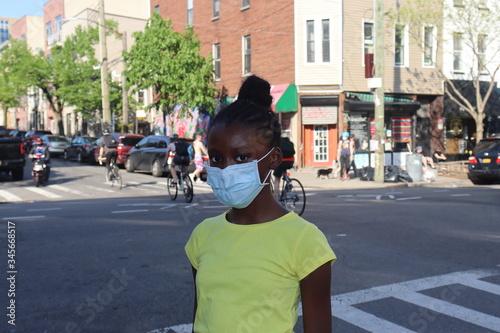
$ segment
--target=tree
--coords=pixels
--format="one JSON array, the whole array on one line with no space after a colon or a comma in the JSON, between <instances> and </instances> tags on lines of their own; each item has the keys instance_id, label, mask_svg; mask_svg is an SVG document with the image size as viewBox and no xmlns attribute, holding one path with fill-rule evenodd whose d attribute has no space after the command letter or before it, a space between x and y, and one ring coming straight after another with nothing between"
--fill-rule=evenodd
<instances>
[{"instance_id":1,"label":"tree","mask_svg":"<svg viewBox=\"0 0 500 333\"><path fill-rule=\"evenodd\" d=\"M494 0L427 0L414 0L405 2L396 9L388 13L391 22L404 22L408 24L408 32L421 48L425 59L430 61L445 82L445 94L462 109L468 112L475 121L476 127L476 141L483 139L485 111L487 104L496 85L496 79L500 72L500 37L498 33L500 29L500 1ZM470 97L466 90L462 88L464 80L470 81L474 89L474 98ZM433 56L433 51L443 49L446 61L442 62ZM438 31L432 35L434 40L427 39L431 28ZM462 74L457 75L457 68L461 68Z\"/></svg>"},{"instance_id":2,"label":"tree","mask_svg":"<svg viewBox=\"0 0 500 333\"><path fill-rule=\"evenodd\" d=\"M169 19L164 21L158 13L153 12L153 16L148 22L144 31L134 33L135 43L129 52L125 52L125 58L127 66L126 75L129 87L133 87L134 92L144 89L153 88L156 95L154 101L147 108L153 108L166 112L172 111L175 105L188 103L191 108L199 107L211 112L215 106L214 98L216 91L213 85L213 75L214 71L211 59L205 59L200 53L200 43L197 36L188 25L183 33L175 32Z\"/></svg>"},{"instance_id":3,"label":"tree","mask_svg":"<svg viewBox=\"0 0 500 333\"><path fill-rule=\"evenodd\" d=\"M7 114L8 108L18 106L20 105L20 97L26 93L26 87L27 83L24 75L18 75L16 69L19 63L26 59L31 55L25 41L17 41L11 40L8 48L0 54L0 106L2 110L1 116L2 124L7 125Z\"/></svg>"}]
</instances>

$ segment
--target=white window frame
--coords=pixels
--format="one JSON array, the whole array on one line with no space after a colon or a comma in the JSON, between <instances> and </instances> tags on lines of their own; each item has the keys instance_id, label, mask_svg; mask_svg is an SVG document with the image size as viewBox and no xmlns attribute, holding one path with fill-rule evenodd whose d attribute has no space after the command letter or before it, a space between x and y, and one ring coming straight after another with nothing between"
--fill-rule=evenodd
<instances>
[{"instance_id":1,"label":"white window frame","mask_svg":"<svg viewBox=\"0 0 500 333\"><path fill-rule=\"evenodd\" d=\"M394 29L394 39L393 37L394 45L394 67L408 67L409 57L408 50L409 52L408 41L408 28L406 24L398 22L395 26ZM399 29L397 28L402 27L403 27L403 31L402 36L403 42L399 44L401 45L396 45L397 33ZM397 49L402 50L401 63L396 63L396 59Z\"/></svg>"},{"instance_id":2,"label":"white window frame","mask_svg":"<svg viewBox=\"0 0 500 333\"><path fill-rule=\"evenodd\" d=\"M304 30L305 45L304 46L304 61L306 65L321 64L331 64L333 55L332 46L332 23L333 21L331 17L315 17L305 19ZM324 22L328 21L328 40L325 40ZM328 48L328 53L329 59L325 62L325 55L326 49L324 48Z\"/></svg>"},{"instance_id":3,"label":"white window frame","mask_svg":"<svg viewBox=\"0 0 500 333\"><path fill-rule=\"evenodd\" d=\"M244 76L246 76L251 75L252 71L251 60L251 35L247 35L242 37L242 57L243 55L242 64L243 66L242 71Z\"/></svg>"},{"instance_id":4,"label":"white window frame","mask_svg":"<svg viewBox=\"0 0 500 333\"><path fill-rule=\"evenodd\" d=\"M436 66L437 52L437 30L436 26L432 25L424 25L422 33L423 38L422 43L422 67L430 67L434 68ZM428 41L426 40L427 34L427 29L431 29L430 54L430 63L426 63L426 57Z\"/></svg>"},{"instance_id":5,"label":"white window frame","mask_svg":"<svg viewBox=\"0 0 500 333\"><path fill-rule=\"evenodd\" d=\"M321 46L322 62L325 63L329 63L332 61L331 57L332 53L331 46L332 45L331 40L331 20L328 18L321 20L321 26L322 42ZM326 31L324 23L327 22L328 26ZM326 56L327 54L328 58L326 60ZM327 39L325 39L325 36L327 36Z\"/></svg>"},{"instance_id":6,"label":"white window frame","mask_svg":"<svg viewBox=\"0 0 500 333\"><path fill-rule=\"evenodd\" d=\"M363 20L362 25L362 65L366 67L365 60L365 54L369 53L374 54L375 40L375 24L373 20ZM370 43L370 40L366 39L365 32L365 27L367 24L371 24L372 28L372 38ZM367 48L371 48L371 52L367 52Z\"/></svg>"},{"instance_id":7,"label":"white window frame","mask_svg":"<svg viewBox=\"0 0 500 333\"><path fill-rule=\"evenodd\" d=\"M306 30L305 34L306 40L306 63L311 64L316 62L315 43L315 20L308 19L307 21L306 19L306 24L305 28ZM310 31L311 26L312 27L312 31Z\"/></svg>"},{"instance_id":8,"label":"white window frame","mask_svg":"<svg viewBox=\"0 0 500 333\"><path fill-rule=\"evenodd\" d=\"M213 19L219 18L220 12L220 0L213 0L212 5L213 10L212 15Z\"/></svg>"},{"instance_id":9,"label":"white window frame","mask_svg":"<svg viewBox=\"0 0 500 333\"><path fill-rule=\"evenodd\" d=\"M452 65L453 73L463 73L463 66L462 62L463 54L463 33L459 32L454 32L453 35L453 58ZM458 68L455 67L455 63L458 56ZM460 37L457 40L456 37ZM459 42L459 45L457 45L457 42Z\"/></svg>"},{"instance_id":10,"label":"white window frame","mask_svg":"<svg viewBox=\"0 0 500 333\"><path fill-rule=\"evenodd\" d=\"M241 0L241 7L242 11L244 9L248 9L250 6L250 0Z\"/></svg>"},{"instance_id":11,"label":"white window frame","mask_svg":"<svg viewBox=\"0 0 500 333\"><path fill-rule=\"evenodd\" d=\"M216 81L220 80L221 78L221 68L220 49L220 43L217 43L212 45L213 62L214 68L214 77Z\"/></svg>"},{"instance_id":12,"label":"white window frame","mask_svg":"<svg viewBox=\"0 0 500 333\"><path fill-rule=\"evenodd\" d=\"M485 66L486 59L487 41L488 35L486 34L478 34L477 47L477 51L478 73L482 74L486 74L487 73L486 64ZM482 58L482 63L481 61Z\"/></svg>"},{"instance_id":13,"label":"white window frame","mask_svg":"<svg viewBox=\"0 0 500 333\"><path fill-rule=\"evenodd\" d=\"M192 26L193 24L194 19L193 6L194 8L193 4L194 0L186 0L187 18L187 25Z\"/></svg>"}]
</instances>

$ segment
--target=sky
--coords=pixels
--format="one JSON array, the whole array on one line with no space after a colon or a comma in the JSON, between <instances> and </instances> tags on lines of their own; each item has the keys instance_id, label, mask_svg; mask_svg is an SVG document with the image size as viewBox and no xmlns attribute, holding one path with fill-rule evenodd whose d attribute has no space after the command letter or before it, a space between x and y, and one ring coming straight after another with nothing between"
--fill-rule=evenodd
<instances>
[{"instance_id":1,"label":"sky","mask_svg":"<svg viewBox=\"0 0 500 333\"><path fill-rule=\"evenodd\" d=\"M1 0L0 9L0 17L7 17L20 18L26 15L43 16L43 5L49 0Z\"/></svg>"}]
</instances>

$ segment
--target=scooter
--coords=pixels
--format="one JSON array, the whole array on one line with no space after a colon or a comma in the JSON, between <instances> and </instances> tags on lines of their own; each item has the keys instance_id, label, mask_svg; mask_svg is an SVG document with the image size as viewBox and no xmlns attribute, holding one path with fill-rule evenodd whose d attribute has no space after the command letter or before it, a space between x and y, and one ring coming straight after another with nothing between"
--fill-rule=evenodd
<instances>
[{"instance_id":1,"label":"scooter","mask_svg":"<svg viewBox=\"0 0 500 333\"><path fill-rule=\"evenodd\" d=\"M46 178L46 171L47 173L46 166L47 168L45 161L44 162L45 155L40 154L36 154L32 156L34 160L32 164L32 178L34 182L36 187L39 187L40 185L44 185L47 179Z\"/></svg>"}]
</instances>

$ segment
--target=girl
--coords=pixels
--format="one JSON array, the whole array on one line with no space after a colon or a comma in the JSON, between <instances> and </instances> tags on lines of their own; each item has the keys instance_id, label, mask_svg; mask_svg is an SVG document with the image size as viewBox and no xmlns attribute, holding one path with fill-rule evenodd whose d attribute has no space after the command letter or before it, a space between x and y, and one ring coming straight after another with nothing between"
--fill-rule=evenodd
<instances>
[{"instance_id":1,"label":"girl","mask_svg":"<svg viewBox=\"0 0 500 333\"><path fill-rule=\"evenodd\" d=\"M298 301L301 296L305 333L316 333L331 332L331 313L330 290L331 265L336 258L323 234L316 226L287 210L276 201L269 186L269 178L272 170L280 165L282 158L280 146L281 129L275 115L270 109L272 99L269 82L252 75L243 83L236 101L216 115L209 130L207 146L210 160L207 183L211 186L217 199L231 208L221 215L205 220L195 228L185 248L193 269L196 295L193 331L198 333L209 332L223 333L256 332L292 332L298 316Z\"/></svg>"}]
</instances>

